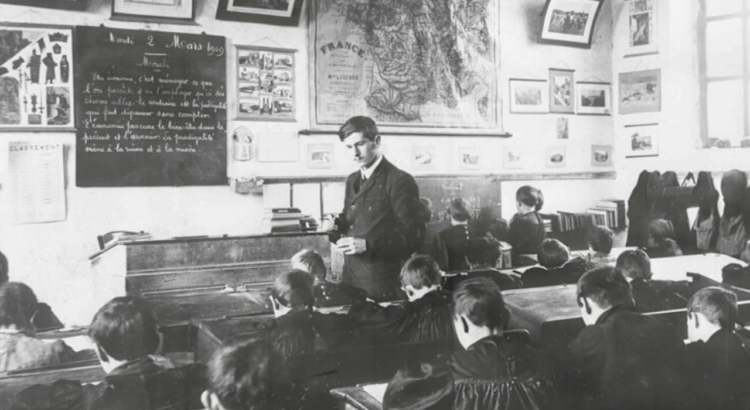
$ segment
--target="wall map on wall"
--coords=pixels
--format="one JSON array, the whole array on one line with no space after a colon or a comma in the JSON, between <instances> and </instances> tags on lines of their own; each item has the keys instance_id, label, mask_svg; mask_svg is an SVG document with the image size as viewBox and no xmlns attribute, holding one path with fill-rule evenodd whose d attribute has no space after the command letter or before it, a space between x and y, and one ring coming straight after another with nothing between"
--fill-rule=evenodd
<instances>
[{"instance_id":1,"label":"wall map on wall","mask_svg":"<svg viewBox=\"0 0 750 410\"><path fill-rule=\"evenodd\" d=\"M464 133L478 130L499 130L497 70L498 60L497 35L498 31L497 0L435 0L427 7L420 6L424 0L388 0L376 2L354 2L347 0L318 0L311 3L313 29L310 36L311 76L311 125L316 128L333 129L354 115L366 114L374 118L382 127L442 128L441 132Z\"/></svg>"},{"instance_id":2,"label":"wall map on wall","mask_svg":"<svg viewBox=\"0 0 750 410\"><path fill-rule=\"evenodd\" d=\"M73 128L73 79L72 30L67 28L46 27L42 28L26 27L17 27L0 25L0 129L57 128Z\"/></svg>"},{"instance_id":3,"label":"wall map on wall","mask_svg":"<svg viewBox=\"0 0 750 410\"><path fill-rule=\"evenodd\" d=\"M76 68L77 145L77 186L161 186L226 184L227 149L226 144L226 50L224 37L160 32L87 27L76 27Z\"/></svg>"}]
</instances>

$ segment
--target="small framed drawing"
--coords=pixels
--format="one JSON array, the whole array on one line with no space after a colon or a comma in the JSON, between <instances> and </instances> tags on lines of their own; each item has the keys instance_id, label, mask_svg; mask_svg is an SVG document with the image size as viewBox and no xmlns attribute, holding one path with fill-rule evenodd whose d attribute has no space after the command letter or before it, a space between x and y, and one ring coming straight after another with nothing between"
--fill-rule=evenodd
<instances>
[{"instance_id":1,"label":"small framed drawing","mask_svg":"<svg viewBox=\"0 0 750 410\"><path fill-rule=\"evenodd\" d=\"M412 148L412 152L411 159L412 169L417 170L431 170L435 169L435 145L414 145Z\"/></svg>"},{"instance_id":2,"label":"small framed drawing","mask_svg":"<svg viewBox=\"0 0 750 410\"><path fill-rule=\"evenodd\" d=\"M658 53L658 20L657 5L658 1L654 0L633 0L629 2L628 44L627 44L625 57L632 57Z\"/></svg>"},{"instance_id":3,"label":"small framed drawing","mask_svg":"<svg viewBox=\"0 0 750 410\"><path fill-rule=\"evenodd\" d=\"M601 167L608 167L612 166L612 145L591 145L591 158L592 166Z\"/></svg>"},{"instance_id":4,"label":"small framed drawing","mask_svg":"<svg viewBox=\"0 0 750 410\"><path fill-rule=\"evenodd\" d=\"M660 111L661 95L661 69L653 69L619 74L619 114L626 114L652 112L656 112Z\"/></svg>"},{"instance_id":5,"label":"small framed drawing","mask_svg":"<svg viewBox=\"0 0 750 410\"><path fill-rule=\"evenodd\" d=\"M308 167L318 169L328 169L332 168L334 159L333 144L308 144Z\"/></svg>"},{"instance_id":6,"label":"small framed drawing","mask_svg":"<svg viewBox=\"0 0 750 410\"><path fill-rule=\"evenodd\" d=\"M0 0L0 3L7 4L21 5L31 7L37 7L72 10L85 10L87 5L87 0Z\"/></svg>"},{"instance_id":7,"label":"small framed drawing","mask_svg":"<svg viewBox=\"0 0 750 410\"><path fill-rule=\"evenodd\" d=\"M577 94L577 113L580 115L611 115L611 86L609 83L597 82L579 82L576 84Z\"/></svg>"},{"instance_id":8,"label":"small framed drawing","mask_svg":"<svg viewBox=\"0 0 750 410\"><path fill-rule=\"evenodd\" d=\"M557 139L569 139L570 134L569 125L569 119L566 117L558 117L556 123Z\"/></svg>"},{"instance_id":9,"label":"small framed drawing","mask_svg":"<svg viewBox=\"0 0 750 410\"><path fill-rule=\"evenodd\" d=\"M567 153L566 147L562 146L556 147L548 147L546 153L546 160L545 158L547 168L562 168L566 167L567 161Z\"/></svg>"},{"instance_id":10,"label":"small framed drawing","mask_svg":"<svg viewBox=\"0 0 750 410\"><path fill-rule=\"evenodd\" d=\"M247 22L287 26L297 26L299 22L302 6L304 0L219 0L216 16L216 20L223 20Z\"/></svg>"},{"instance_id":11,"label":"small framed drawing","mask_svg":"<svg viewBox=\"0 0 750 410\"><path fill-rule=\"evenodd\" d=\"M510 113L547 113L549 109L547 81L545 80L521 79L509 79L510 103Z\"/></svg>"},{"instance_id":12,"label":"small framed drawing","mask_svg":"<svg viewBox=\"0 0 750 410\"><path fill-rule=\"evenodd\" d=\"M459 161L459 168L465 170L477 170L481 168L481 156L479 148L475 147L460 147L458 151Z\"/></svg>"},{"instance_id":13,"label":"small framed drawing","mask_svg":"<svg viewBox=\"0 0 750 410\"><path fill-rule=\"evenodd\" d=\"M195 5L195 0L153 0L149 1L139 0L112 0L112 15L113 19L146 19L167 20L173 22L179 21L188 22L192 22L194 17Z\"/></svg>"},{"instance_id":14,"label":"small framed drawing","mask_svg":"<svg viewBox=\"0 0 750 410\"><path fill-rule=\"evenodd\" d=\"M574 98L575 94L574 83L574 70L553 69L549 69L549 95L550 107L549 111L553 113L566 113L570 114L575 113L575 109Z\"/></svg>"},{"instance_id":15,"label":"small framed drawing","mask_svg":"<svg viewBox=\"0 0 750 410\"><path fill-rule=\"evenodd\" d=\"M602 5L602 0L547 0L543 12L543 22L539 42L585 48L590 48L596 19Z\"/></svg>"},{"instance_id":16,"label":"small framed drawing","mask_svg":"<svg viewBox=\"0 0 750 410\"><path fill-rule=\"evenodd\" d=\"M628 141L625 145L626 147L626 158L637 157L658 156L658 124L654 123L653 124L625 125L625 136Z\"/></svg>"},{"instance_id":17,"label":"small framed drawing","mask_svg":"<svg viewBox=\"0 0 750 410\"><path fill-rule=\"evenodd\" d=\"M296 107L295 99L296 89L295 85L296 81L294 72L295 66L295 50L287 49L249 46L236 46L236 58L237 86L236 93L237 109L236 118L241 119L269 121L295 121Z\"/></svg>"},{"instance_id":18,"label":"small framed drawing","mask_svg":"<svg viewBox=\"0 0 750 410\"><path fill-rule=\"evenodd\" d=\"M520 147L504 147L503 152L504 152L503 159L503 167L507 169L521 169L526 168L526 154L524 148Z\"/></svg>"}]
</instances>

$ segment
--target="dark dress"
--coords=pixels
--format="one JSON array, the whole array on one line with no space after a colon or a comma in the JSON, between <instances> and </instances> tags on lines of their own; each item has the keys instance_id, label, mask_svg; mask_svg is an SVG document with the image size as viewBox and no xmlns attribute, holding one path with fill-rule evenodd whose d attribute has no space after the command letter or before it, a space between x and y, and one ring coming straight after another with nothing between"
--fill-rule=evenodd
<instances>
[{"instance_id":1,"label":"dark dress","mask_svg":"<svg viewBox=\"0 0 750 410\"><path fill-rule=\"evenodd\" d=\"M476 237L468 225L454 225L439 232L434 245L433 254L441 269L445 271L465 271L469 269L468 262L466 258L470 239Z\"/></svg>"},{"instance_id":2,"label":"dark dress","mask_svg":"<svg viewBox=\"0 0 750 410\"><path fill-rule=\"evenodd\" d=\"M513 263L516 267L520 255L531 254L537 254L540 246L544 240L546 235L543 221L537 212L531 212L523 215L517 214L511 219L509 229L508 240L512 247Z\"/></svg>"},{"instance_id":3,"label":"dark dress","mask_svg":"<svg viewBox=\"0 0 750 410\"><path fill-rule=\"evenodd\" d=\"M518 289L522 287L521 280L506 273L501 272L496 269L488 267L474 269L466 274L460 274L446 277L445 282L445 289L451 292L455 290L462 281L470 279L481 278L486 278L491 280L499 287L501 291L506 290Z\"/></svg>"},{"instance_id":4,"label":"dark dress","mask_svg":"<svg viewBox=\"0 0 750 410\"><path fill-rule=\"evenodd\" d=\"M576 284L578 280L592 266L583 258L575 258L570 260L560 267L552 268L536 267L530 268L522 274L521 279L524 288L528 288Z\"/></svg>"},{"instance_id":5,"label":"dark dress","mask_svg":"<svg viewBox=\"0 0 750 410\"><path fill-rule=\"evenodd\" d=\"M325 281L319 281L314 284L313 288L315 299L315 307L331 307L349 305L365 300L367 296L367 292L362 289L355 287L345 283L340 283Z\"/></svg>"},{"instance_id":6,"label":"dark dress","mask_svg":"<svg viewBox=\"0 0 750 410\"><path fill-rule=\"evenodd\" d=\"M316 349L316 344L322 343L325 347L330 348L334 347L349 334L351 328L349 319L346 315L330 314L324 314L303 309L299 309L275 319L269 328L265 330L267 338L284 359L288 359L311 353Z\"/></svg>"},{"instance_id":7,"label":"dark dress","mask_svg":"<svg viewBox=\"0 0 750 410\"><path fill-rule=\"evenodd\" d=\"M400 410L432 409L479 410L507 409L512 410L542 410L555 408L558 404L555 399L555 386L549 364L541 354L531 346L528 340L528 333L508 332L502 335L490 336L478 341L465 350L461 350L446 358L441 357L431 363L406 368L398 372L387 388L383 403L383 409Z\"/></svg>"},{"instance_id":8,"label":"dark dress","mask_svg":"<svg viewBox=\"0 0 750 410\"><path fill-rule=\"evenodd\" d=\"M569 368L572 372L567 381L583 403L580 408L601 410L620 409L659 409L674 408L668 403L675 398L674 387L667 381L674 378L679 355L682 350L682 342L673 329L655 318L638 313L625 306L616 306L604 312L593 326L587 326L569 346Z\"/></svg>"}]
</instances>

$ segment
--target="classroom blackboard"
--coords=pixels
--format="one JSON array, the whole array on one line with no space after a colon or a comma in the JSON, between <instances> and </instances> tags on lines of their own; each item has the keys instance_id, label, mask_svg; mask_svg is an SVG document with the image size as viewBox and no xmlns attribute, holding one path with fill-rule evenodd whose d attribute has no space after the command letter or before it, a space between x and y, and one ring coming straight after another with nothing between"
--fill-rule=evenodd
<instances>
[{"instance_id":1,"label":"classroom blackboard","mask_svg":"<svg viewBox=\"0 0 750 410\"><path fill-rule=\"evenodd\" d=\"M420 197L427 198L431 201L433 213L431 224L437 224L450 221L447 210L453 198L462 198L468 202L471 213L475 217L481 208L488 207L495 208L498 216L500 215L501 199L500 181L488 176L442 176L438 177L428 176L415 177L419 189Z\"/></svg>"},{"instance_id":2,"label":"classroom blackboard","mask_svg":"<svg viewBox=\"0 0 750 410\"><path fill-rule=\"evenodd\" d=\"M226 124L226 47L224 37L139 30L128 30L99 27L76 27L75 34L76 125L77 129L76 165L77 185L82 187L137 186L221 185L227 183Z\"/></svg>"}]
</instances>

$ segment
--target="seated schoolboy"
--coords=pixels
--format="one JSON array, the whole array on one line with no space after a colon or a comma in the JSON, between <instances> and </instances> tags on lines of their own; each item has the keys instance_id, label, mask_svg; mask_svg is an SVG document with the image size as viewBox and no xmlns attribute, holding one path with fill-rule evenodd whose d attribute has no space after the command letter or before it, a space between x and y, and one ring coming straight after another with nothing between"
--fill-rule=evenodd
<instances>
[{"instance_id":1,"label":"seated schoolboy","mask_svg":"<svg viewBox=\"0 0 750 410\"><path fill-rule=\"evenodd\" d=\"M530 254L537 254L546 234L543 221L538 212L542 209L544 202L544 198L542 193L539 189L529 186L523 186L517 190L516 198L517 212L510 221L508 236L508 241L513 248L513 266L519 266L524 264L521 255Z\"/></svg>"},{"instance_id":2,"label":"seated schoolboy","mask_svg":"<svg viewBox=\"0 0 750 410\"><path fill-rule=\"evenodd\" d=\"M577 300L586 327L569 346L569 366L571 386L582 400L581 408L604 410L617 409L648 409L673 408L665 404L670 392L667 375L675 369L678 354L682 347L681 341L672 328L653 317L638 313L634 310L630 287L622 272L613 267L599 267L588 272L579 279L577 287Z\"/></svg>"},{"instance_id":3,"label":"seated schoolboy","mask_svg":"<svg viewBox=\"0 0 750 410\"><path fill-rule=\"evenodd\" d=\"M521 276L524 288L528 288L560 285L577 283L580 276L588 270L589 266L587 262L584 258L578 257L571 259L569 248L557 239L545 239L540 247L537 257L541 267L535 267L527 269Z\"/></svg>"},{"instance_id":4,"label":"seated schoolboy","mask_svg":"<svg viewBox=\"0 0 750 410\"><path fill-rule=\"evenodd\" d=\"M652 273L650 260L646 252L640 249L628 250L621 253L616 262L616 268L622 272L630 284L636 310L642 313L667 310L667 305L664 300L660 297L658 292L651 284Z\"/></svg>"},{"instance_id":5,"label":"seated schoolboy","mask_svg":"<svg viewBox=\"0 0 750 410\"><path fill-rule=\"evenodd\" d=\"M685 392L689 394L694 409L719 409L736 410L750 408L750 390L747 386L750 382L750 341L734 331L738 314L737 297L733 292L715 286L702 289L693 295L688 303L687 312L687 327L689 344L686 349L685 364L689 383Z\"/></svg>"},{"instance_id":6,"label":"seated schoolboy","mask_svg":"<svg viewBox=\"0 0 750 410\"><path fill-rule=\"evenodd\" d=\"M74 360L74 351L63 342L59 340L49 343L35 338L36 329L33 324L33 317L36 313L38 303L34 292L26 284L15 282L7 282L0 285L0 372L57 365L66 362Z\"/></svg>"},{"instance_id":7,"label":"seated schoolboy","mask_svg":"<svg viewBox=\"0 0 750 410\"><path fill-rule=\"evenodd\" d=\"M451 291L457 288L458 284L464 280L482 277L490 279L502 290L518 289L522 286L520 280L513 276L503 273L496 269L499 257L501 257L500 242L491 235L486 235L488 236L471 239L467 251L466 257L470 267L470 271L465 274L461 274L449 277L446 277L445 284L446 290Z\"/></svg>"},{"instance_id":8,"label":"seated schoolboy","mask_svg":"<svg viewBox=\"0 0 750 410\"><path fill-rule=\"evenodd\" d=\"M450 293L441 290L442 273L434 258L426 255L418 255L409 259L402 268L401 273L402 288L407 296L408 300L399 305L393 305L385 307L370 301L353 305L348 315L362 326L360 338L378 342L414 342L437 341L454 342L455 336L451 316Z\"/></svg>"},{"instance_id":9,"label":"seated schoolboy","mask_svg":"<svg viewBox=\"0 0 750 410\"><path fill-rule=\"evenodd\" d=\"M53 312L49 305L45 303L38 303L35 309L35 313L32 318L32 324L37 331L42 331L58 329L62 328L64 326ZM0 251L0 285L9 282L9 264L8 260L4 254Z\"/></svg>"},{"instance_id":10,"label":"seated schoolboy","mask_svg":"<svg viewBox=\"0 0 750 410\"><path fill-rule=\"evenodd\" d=\"M452 409L552 409L559 405L556 400L554 380L548 363L542 354L532 347L526 331L504 331L510 318L510 312L505 306L501 292L494 283L485 278L463 281L453 294L453 321L459 341L463 348L447 357L438 357L434 362L406 368L399 371L387 388L383 403L383 409L422 409L429 408Z\"/></svg>"},{"instance_id":11,"label":"seated schoolboy","mask_svg":"<svg viewBox=\"0 0 750 410\"><path fill-rule=\"evenodd\" d=\"M309 273L314 279L313 286L313 290L315 301L315 307L327 307L347 305L366 299L367 294L364 290L345 283L330 282L326 280L327 273L327 269L323 260L320 254L313 250L306 249L299 252L292 257L291 262L292 269L299 270Z\"/></svg>"},{"instance_id":12,"label":"seated schoolboy","mask_svg":"<svg viewBox=\"0 0 750 410\"><path fill-rule=\"evenodd\" d=\"M455 271L468 270L469 266L466 257L469 240L475 236L469 227L469 223L471 216L467 202L462 199L458 198L451 201L448 213L450 218L451 226L439 232L435 242L433 254L441 269L445 271Z\"/></svg>"},{"instance_id":13,"label":"seated schoolboy","mask_svg":"<svg viewBox=\"0 0 750 410\"><path fill-rule=\"evenodd\" d=\"M679 246L675 240L675 235L673 226L671 222L664 219L657 219L649 222L649 239L648 246L646 250L650 258L656 258L677 256L681 256L682 252Z\"/></svg>"},{"instance_id":14,"label":"seated schoolboy","mask_svg":"<svg viewBox=\"0 0 750 410\"><path fill-rule=\"evenodd\" d=\"M478 238L489 234L499 241L503 241L508 242L508 222L499 216L496 207L482 207L479 211L478 216L470 221L470 228Z\"/></svg>"},{"instance_id":15,"label":"seated schoolboy","mask_svg":"<svg viewBox=\"0 0 750 410\"><path fill-rule=\"evenodd\" d=\"M593 226L587 233L587 240L590 251L588 255L588 262L595 265L600 265L605 266L615 261L610 254L613 247L614 237L614 233L607 226Z\"/></svg>"}]
</instances>

